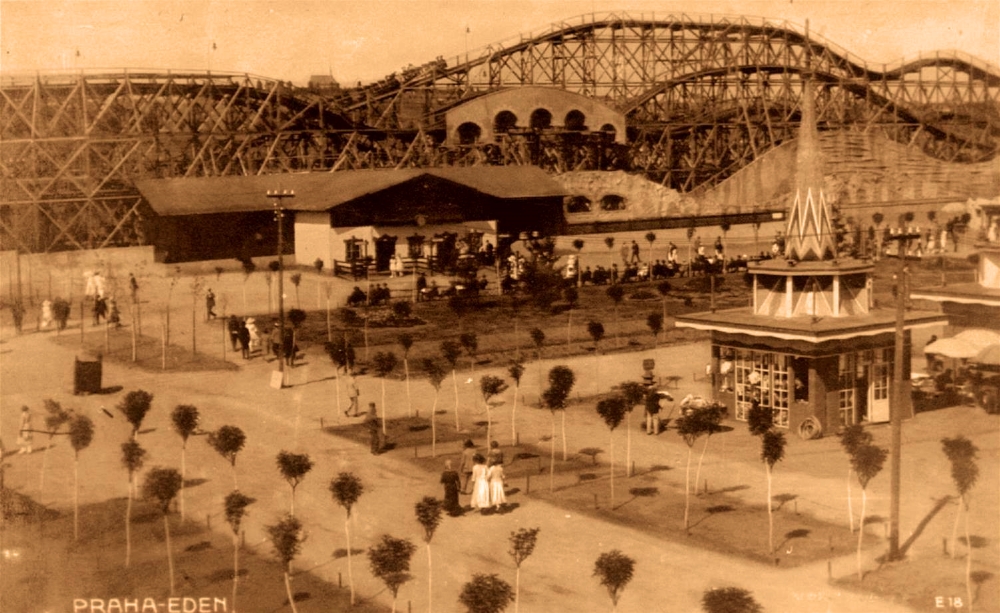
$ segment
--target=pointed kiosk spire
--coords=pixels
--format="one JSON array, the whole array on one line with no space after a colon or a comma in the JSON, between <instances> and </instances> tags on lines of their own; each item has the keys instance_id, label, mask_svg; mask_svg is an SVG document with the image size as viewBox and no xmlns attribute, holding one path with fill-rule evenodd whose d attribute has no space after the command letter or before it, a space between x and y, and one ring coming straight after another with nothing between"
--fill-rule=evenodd
<instances>
[{"instance_id":1,"label":"pointed kiosk spire","mask_svg":"<svg viewBox=\"0 0 1000 613\"><path fill-rule=\"evenodd\" d=\"M830 211L823 190L823 176L816 125L815 92L810 72L804 74L801 108L801 116L796 163L796 193L788 219L786 234L786 258L794 260L811 261L832 259L836 257L835 239Z\"/></svg>"}]
</instances>

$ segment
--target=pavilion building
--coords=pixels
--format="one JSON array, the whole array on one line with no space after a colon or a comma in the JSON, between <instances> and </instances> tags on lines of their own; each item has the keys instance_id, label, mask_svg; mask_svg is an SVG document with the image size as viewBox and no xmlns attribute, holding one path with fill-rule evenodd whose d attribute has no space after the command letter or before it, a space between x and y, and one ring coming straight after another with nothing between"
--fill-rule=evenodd
<instances>
[{"instance_id":1,"label":"pavilion building","mask_svg":"<svg viewBox=\"0 0 1000 613\"><path fill-rule=\"evenodd\" d=\"M805 84L796 176L797 191L788 215L785 258L750 263L749 272L753 279L752 304L748 307L677 316L676 326L711 331L712 386L714 399L727 405L732 416L745 422L753 397L772 410L776 427L797 429L805 438L856 423L889 422L892 399L896 309L875 307L872 293L874 262L838 256L830 208L823 191L823 177L818 156L814 92L810 80ZM904 330L904 355L910 356L911 329L945 323L944 315L928 311L906 310ZM911 416L909 359L903 362L903 417Z\"/></svg>"}]
</instances>

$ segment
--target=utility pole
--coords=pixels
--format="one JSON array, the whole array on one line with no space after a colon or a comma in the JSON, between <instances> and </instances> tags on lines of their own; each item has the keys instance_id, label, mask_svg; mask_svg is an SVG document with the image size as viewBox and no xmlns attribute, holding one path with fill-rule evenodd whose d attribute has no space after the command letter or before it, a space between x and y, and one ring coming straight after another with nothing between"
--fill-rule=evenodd
<instances>
[{"instance_id":1,"label":"utility pole","mask_svg":"<svg viewBox=\"0 0 1000 613\"><path fill-rule=\"evenodd\" d=\"M901 557L899 547L899 534L901 471L901 438L902 414L905 398L903 391L903 362L907 357L904 351L905 327L905 315L908 292L907 280L908 270L906 255L910 241L920 237L919 228L898 228L890 234L890 240L896 241L899 264L896 276L896 307L893 394L890 410L891 439L890 446L890 528L888 560L897 560Z\"/></svg>"},{"instance_id":2,"label":"utility pole","mask_svg":"<svg viewBox=\"0 0 1000 613\"><path fill-rule=\"evenodd\" d=\"M284 211L283 200L295 197L293 190L272 191L268 190L267 194L268 198L272 199L278 227L278 236L277 240L278 252L278 300L279 322L279 370L282 374L282 387L285 382L285 353L284 349L285 327L285 321L283 303L283 256L284 244L283 227ZM294 352L294 342L292 349Z\"/></svg>"}]
</instances>

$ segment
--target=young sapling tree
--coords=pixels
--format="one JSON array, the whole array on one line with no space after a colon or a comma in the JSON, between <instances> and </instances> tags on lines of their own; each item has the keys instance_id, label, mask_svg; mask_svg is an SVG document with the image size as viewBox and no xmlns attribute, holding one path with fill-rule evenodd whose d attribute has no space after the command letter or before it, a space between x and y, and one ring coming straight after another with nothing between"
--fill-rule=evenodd
<instances>
[{"instance_id":1,"label":"young sapling tree","mask_svg":"<svg viewBox=\"0 0 1000 613\"><path fill-rule=\"evenodd\" d=\"M842 447L848 456L847 487L847 501L849 520L849 528L853 534L854 528L853 507L852 500L851 479L853 471L851 460L857 448L864 445L871 444L873 437L869 432L865 431L862 424L854 424L844 428L839 435L839 440Z\"/></svg>"},{"instance_id":2,"label":"young sapling tree","mask_svg":"<svg viewBox=\"0 0 1000 613\"><path fill-rule=\"evenodd\" d=\"M505 611L510 602L515 599L515 594L510 585L495 574L474 574L471 581L464 584L459 596L459 601L466 609L468 613L501 613Z\"/></svg>"},{"instance_id":3,"label":"young sapling tree","mask_svg":"<svg viewBox=\"0 0 1000 613\"><path fill-rule=\"evenodd\" d=\"M690 529L689 517L690 489L690 468L693 448L698 438L707 433L707 429L702 412L708 409L694 409L679 417L676 421L677 431L688 447L685 477L685 499L684 528L686 532Z\"/></svg>"},{"instance_id":4,"label":"young sapling tree","mask_svg":"<svg viewBox=\"0 0 1000 613\"><path fill-rule=\"evenodd\" d=\"M866 491L869 481L877 475L882 469L888 454L887 450L868 443L864 443L854 448L851 455L851 466L856 474L862 490L862 507L859 522L859 533L857 549L857 568L859 581L863 580L861 564L861 552L864 529L864 524L866 508Z\"/></svg>"},{"instance_id":5,"label":"young sapling tree","mask_svg":"<svg viewBox=\"0 0 1000 613\"><path fill-rule=\"evenodd\" d=\"M163 518L168 561L170 588L170 595L173 596L175 587L174 572L169 523L169 508L170 504L176 496L181 487L181 474L174 469L154 467L147 473L142 489L144 498L157 502Z\"/></svg>"},{"instance_id":6,"label":"young sapling tree","mask_svg":"<svg viewBox=\"0 0 1000 613\"><path fill-rule=\"evenodd\" d=\"M90 445L93 439L94 431L93 421L85 415L76 414L71 417L69 424L69 438L74 451L74 540L78 542L79 536L79 453Z\"/></svg>"},{"instance_id":7,"label":"young sapling tree","mask_svg":"<svg viewBox=\"0 0 1000 613\"><path fill-rule=\"evenodd\" d=\"M126 568L130 566L131 554L131 536L130 529L134 487L136 474L142 467L146 453L136 440L131 439L121 445L122 453L122 463L128 472L128 490L129 494L127 500L125 521L126 543L126 559L125 564Z\"/></svg>"},{"instance_id":8,"label":"young sapling tree","mask_svg":"<svg viewBox=\"0 0 1000 613\"><path fill-rule=\"evenodd\" d=\"M291 563L300 552L303 540L302 527L301 523L295 516L287 515L276 524L264 526L282 566L284 582L289 603L293 613L297 613L294 596L290 586L290 577Z\"/></svg>"},{"instance_id":9,"label":"young sapling tree","mask_svg":"<svg viewBox=\"0 0 1000 613\"><path fill-rule=\"evenodd\" d=\"M626 402L624 398L620 396L612 396L599 401L596 407L598 413L609 429L610 437L609 444L610 466L610 472L611 510L615 510L614 485L614 475L615 471L614 452L614 441L613 432L621 423L624 419L626 412Z\"/></svg>"},{"instance_id":10,"label":"young sapling tree","mask_svg":"<svg viewBox=\"0 0 1000 613\"><path fill-rule=\"evenodd\" d=\"M233 533L233 539L234 553L232 609L236 612L237 591L239 572L239 557L241 524L246 512L246 508L256 500L246 496L236 490L226 496L224 504L225 517Z\"/></svg>"},{"instance_id":11,"label":"young sapling tree","mask_svg":"<svg viewBox=\"0 0 1000 613\"><path fill-rule=\"evenodd\" d=\"M331 480L329 488L335 502L346 510L345 528L347 557L348 563L348 577L351 594L351 606L355 605L355 588L353 580L351 543L350 536L350 521L352 509L364 492L364 486L360 479L351 472L341 472L337 477Z\"/></svg>"},{"instance_id":12,"label":"young sapling tree","mask_svg":"<svg viewBox=\"0 0 1000 613\"><path fill-rule=\"evenodd\" d=\"M767 502L769 525L769 554L774 552L773 535L772 478L774 465L784 457L786 442L784 433L769 428L761 437L761 458L765 465L767 478Z\"/></svg>"},{"instance_id":13,"label":"young sapling tree","mask_svg":"<svg viewBox=\"0 0 1000 613\"><path fill-rule=\"evenodd\" d=\"M456 370L458 358L461 354L461 348L459 344L450 340L446 340L441 342L440 346L441 354L445 361L449 364L452 373L455 401L455 428L457 432L461 430L459 411L459 401Z\"/></svg>"},{"instance_id":14,"label":"young sapling tree","mask_svg":"<svg viewBox=\"0 0 1000 613\"><path fill-rule=\"evenodd\" d=\"M44 420L48 437L48 442L45 447L43 454L43 458L40 472L39 493L43 491L49 449L53 446L52 442L54 438L59 432L63 425L69 422L71 418L71 413L63 408L59 402L49 399L44 399L43 404L46 414Z\"/></svg>"},{"instance_id":15,"label":"young sapling tree","mask_svg":"<svg viewBox=\"0 0 1000 613\"><path fill-rule=\"evenodd\" d=\"M596 561L593 575L599 578L601 584L606 588L613 603L612 613L617 610L617 606L621 593L634 576L635 560L617 550L601 553Z\"/></svg>"},{"instance_id":16,"label":"young sapling tree","mask_svg":"<svg viewBox=\"0 0 1000 613\"><path fill-rule=\"evenodd\" d=\"M554 491L555 445L555 411L564 410L575 381L575 375L572 370L565 366L560 365L552 368L549 373L549 386L542 394L543 405L549 409L551 418L550 459L550 491Z\"/></svg>"},{"instance_id":17,"label":"young sapling tree","mask_svg":"<svg viewBox=\"0 0 1000 613\"><path fill-rule=\"evenodd\" d=\"M246 439L245 435L239 427L235 426L226 425L221 427L216 431L209 434L208 438L208 442L210 446L230 463L234 484L234 490L239 490L235 468L238 453L243 449Z\"/></svg>"},{"instance_id":18,"label":"young sapling tree","mask_svg":"<svg viewBox=\"0 0 1000 613\"><path fill-rule=\"evenodd\" d=\"M297 487L301 482L304 477L311 469L314 465L308 454L298 454L281 450L276 457L276 464L283 478L289 483L291 491L290 515L295 516L295 492Z\"/></svg>"},{"instance_id":19,"label":"young sapling tree","mask_svg":"<svg viewBox=\"0 0 1000 613\"><path fill-rule=\"evenodd\" d=\"M407 333L403 333L398 336L398 342L402 348L405 380L408 406L408 418L413 416L412 400L410 390L410 386L408 360L408 354L414 343L413 337ZM399 304L409 304L404 302Z\"/></svg>"},{"instance_id":20,"label":"young sapling tree","mask_svg":"<svg viewBox=\"0 0 1000 613\"><path fill-rule=\"evenodd\" d=\"M492 421L491 416L491 401L508 389L508 385L500 378L492 375L486 375L480 378L480 389L487 412L487 442L492 441L491 430Z\"/></svg>"},{"instance_id":21,"label":"young sapling tree","mask_svg":"<svg viewBox=\"0 0 1000 613\"><path fill-rule=\"evenodd\" d=\"M538 361L538 369L539 393L541 394L544 387L543 379L544 373L542 359L542 351L546 335L540 328L534 328L529 332L536 349L536 357Z\"/></svg>"},{"instance_id":22,"label":"young sapling tree","mask_svg":"<svg viewBox=\"0 0 1000 613\"><path fill-rule=\"evenodd\" d=\"M399 539L386 534L382 536L379 542L368 550L370 566L373 575L383 581L393 596L392 613L396 612L396 602L400 587L412 578L409 574L410 562L416 546L407 539Z\"/></svg>"},{"instance_id":23,"label":"young sapling tree","mask_svg":"<svg viewBox=\"0 0 1000 613\"><path fill-rule=\"evenodd\" d=\"M520 381L524 374L525 370L524 366L520 362L516 361L508 367L508 373L515 383L514 397L511 414L511 444L516 446L517 440L516 411L519 393Z\"/></svg>"},{"instance_id":24,"label":"young sapling tree","mask_svg":"<svg viewBox=\"0 0 1000 613\"><path fill-rule=\"evenodd\" d=\"M196 407L189 405L177 405L171 414L171 419L174 430L182 438L181 468L182 488L179 494L179 508L182 520L186 519L185 508L184 483L186 479L186 445L189 438L197 430L200 419L199 411Z\"/></svg>"},{"instance_id":25,"label":"young sapling tree","mask_svg":"<svg viewBox=\"0 0 1000 613\"><path fill-rule=\"evenodd\" d=\"M426 496L415 505L415 514L424 531L424 540L426 545L428 564L428 612L432 611L433 595L431 541L441 521L443 512L443 503L432 497Z\"/></svg>"},{"instance_id":26,"label":"young sapling tree","mask_svg":"<svg viewBox=\"0 0 1000 613\"><path fill-rule=\"evenodd\" d=\"M143 390L136 390L127 393L117 407L121 411L132 426L132 431L131 435L133 439L137 436L141 427L143 421L151 407L153 395Z\"/></svg>"},{"instance_id":27,"label":"young sapling tree","mask_svg":"<svg viewBox=\"0 0 1000 613\"><path fill-rule=\"evenodd\" d=\"M727 412L727 407L721 403L713 403L701 410L701 418L705 432L705 441L699 457L695 480L695 492L697 496L699 492L700 473L707 448L712 435L723 431L722 420L725 416Z\"/></svg>"},{"instance_id":28,"label":"young sapling tree","mask_svg":"<svg viewBox=\"0 0 1000 613\"><path fill-rule=\"evenodd\" d=\"M434 399L430 416L432 437L432 457L436 457L436 409L441 386L445 377L445 370L436 362L430 358L424 358L423 363L423 368L427 376L429 382L435 390Z\"/></svg>"},{"instance_id":29,"label":"young sapling tree","mask_svg":"<svg viewBox=\"0 0 1000 613\"><path fill-rule=\"evenodd\" d=\"M956 537L958 518L962 513L963 507L965 518L965 542L968 549L966 564L966 575L967 595L970 611L973 602L971 565L972 557L972 543L969 531L969 492L979 478L979 468L976 462L978 449L970 440L960 435L954 438L945 438L941 440L943 451L951 464L951 476L960 498L959 503L959 510L957 514L952 536L951 557L954 558L957 548L957 541Z\"/></svg>"},{"instance_id":30,"label":"young sapling tree","mask_svg":"<svg viewBox=\"0 0 1000 613\"><path fill-rule=\"evenodd\" d=\"M520 575L521 565L533 552L537 542L537 538L540 528L520 528L510 533L509 540L510 548L508 552L515 564L516 572L514 596L515 608L515 613L519 612L519 595Z\"/></svg>"},{"instance_id":31,"label":"young sapling tree","mask_svg":"<svg viewBox=\"0 0 1000 613\"><path fill-rule=\"evenodd\" d=\"M635 406L643 403L647 392L644 386L637 382L630 381L620 384L618 388L625 402L626 418L627 447L626 450L626 475L631 476L632 472L631 449L631 416Z\"/></svg>"},{"instance_id":32,"label":"young sapling tree","mask_svg":"<svg viewBox=\"0 0 1000 613\"><path fill-rule=\"evenodd\" d=\"M617 282L607 288L606 295L611 299L614 304L615 330L616 346L621 347L620 333L619 313L619 307L624 298L625 292L625 288L619 283Z\"/></svg>"},{"instance_id":33,"label":"young sapling tree","mask_svg":"<svg viewBox=\"0 0 1000 613\"><path fill-rule=\"evenodd\" d=\"M381 402L382 424L382 433L386 435L386 419L387 409L385 397L385 381L395 368L398 362L396 355L392 352L377 352L372 359L374 372L379 378L381 382Z\"/></svg>"},{"instance_id":34,"label":"young sapling tree","mask_svg":"<svg viewBox=\"0 0 1000 613\"><path fill-rule=\"evenodd\" d=\"M470 376L474 375L475 358L478 350L478 338L475 332L465 332L460 335L459 342L468 355L470 363Z\"/></svg>"}]
</instances>

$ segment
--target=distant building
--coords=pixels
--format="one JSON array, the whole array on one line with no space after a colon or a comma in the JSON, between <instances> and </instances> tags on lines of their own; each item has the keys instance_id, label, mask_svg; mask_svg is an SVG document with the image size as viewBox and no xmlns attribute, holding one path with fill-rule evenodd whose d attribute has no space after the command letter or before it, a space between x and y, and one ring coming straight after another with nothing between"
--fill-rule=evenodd
<instances>
[{"instance_id":1,"label":"distant building","mask_svg":"<svg viewBox=\"0 0 1000 613\"><path fill-rule=\"evenodd\" d=\"M308 88L317 93L326 93L324 94L339 92L341 88L340 84L334 79L332 75L313 75L309 77Z\"/></svg>"}]
</instances>

